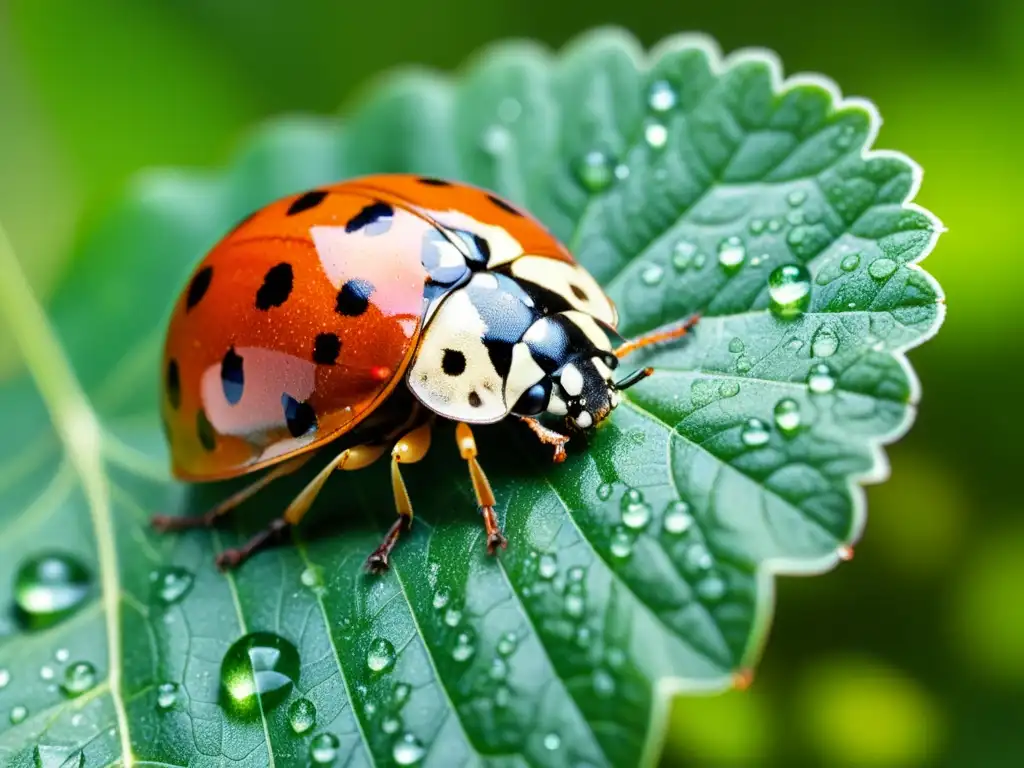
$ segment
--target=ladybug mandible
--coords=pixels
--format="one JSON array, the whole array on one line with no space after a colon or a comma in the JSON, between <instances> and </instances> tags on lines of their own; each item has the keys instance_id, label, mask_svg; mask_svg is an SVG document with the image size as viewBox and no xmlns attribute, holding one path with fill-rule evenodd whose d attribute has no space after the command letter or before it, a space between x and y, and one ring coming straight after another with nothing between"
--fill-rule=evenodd
<instances>
[{"instance_id":1,"label":"ladybug mandible","mask_svg":"<svg viewBox=\"0 0 1024 768\"><path fill-rule=\"evenodd\" d=\"M617 310L593 278L537 220L486 190L443 180L406 175L375 175L325 187L270 203L237 226L204 257L174 306L163 354L161 411L176 478L194 482L219 480L271 468L256 481L199 517L154 516L153 525L163 531L209 525L275 479L296 470L330 442L338 452L271 525L240 548L224 551L216 560L220 568L234 567L302 519L332 471L362 469L390 451L397 519L366 563L371 571L383 570L402 530L411 524L414 512L399 466L422 460L429 446L431 428L438 417L455 421L458 449L468 468L492 553L507 544L494 513L495 497L480 465L470 424L494 423L511 416L520 420L563 461L570 433L595 428L619 403L619 392L653 373L648 367L614 379L620 358L643 346L684 336L696 317L627 342L616 333ZM562 431L541 423L545 415L561 421Z\"/></svg>"}]
</instances>

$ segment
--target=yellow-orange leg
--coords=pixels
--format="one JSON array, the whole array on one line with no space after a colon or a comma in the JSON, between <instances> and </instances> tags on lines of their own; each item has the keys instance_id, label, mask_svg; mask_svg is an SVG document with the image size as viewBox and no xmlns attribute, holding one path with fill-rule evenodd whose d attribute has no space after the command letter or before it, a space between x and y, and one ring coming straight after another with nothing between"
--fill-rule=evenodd
<instances>
[{"instance_id":1,"label":"yellow-orange leg","mask_svg":"<svg viewBox=\"0 0 1024 768\"><path fill-rule=\"evenodd\" d=\"M675 340L685 335L696 325L700 318L699 314L694 314L680 322L659 328L634 339L629 340L615 350L615 355L620 359L642 348L652 345Z\"/></svg>"},{"instance_id":2,"label":"yellow-orange leg","mask_svg":"<svg viewBox=\"0 0 1024 768\"><path fill-rule=\"evenodd\" d=\"M569 436L563 434L542 425L537 419L529 417L519 417L534 433L543 444L550 445L554 447L553 461L558 464L566 459L566 455L565 444L570 440Z\"/></svg>"},{"instance_id":3,"label":"yellow-orange leg","mask_svg":"<svg viewBox=\"0 0 1024 768\"><path fill-rule=\"evenodd\" d=\"M456 425L456 437L461 457L467 462L475 494L485 527L488 553L494 555L497 549L507 547L507 540L500 529L494 509L496 501L489 483L477 459L477 447L470 427L463 422Z\"/></svg>"},{"instance_id":4,"label":"yellow-orange leg","mask_svg":"<svg viewBox=\"0 0 1024 768\"><path fill-rule=\"evenodd\" d=\"M389 557L402 531L410 527L414 517L411 501L399 467L402 464L416 463L424 458L430 446L432 424L429 421L410 431L395 444L391 453L391 480L398 517L389 529L380 545L369 557L366 564L369 572L378 573L386 570L389 566Z\"/></svg>"}]
</instances>

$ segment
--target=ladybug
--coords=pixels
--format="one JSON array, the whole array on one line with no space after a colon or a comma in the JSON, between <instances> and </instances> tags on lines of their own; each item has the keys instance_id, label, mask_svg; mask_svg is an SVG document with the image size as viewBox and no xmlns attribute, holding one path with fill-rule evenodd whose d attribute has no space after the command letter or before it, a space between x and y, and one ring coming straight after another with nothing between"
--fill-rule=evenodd
<instances>
[{"instance_id":1,"label":"ladybug","mask_svg":"<svg viewBox=\"0 0 1024 768\"><path fill-rule=\"evenodd\" d=\"M217 481L267 469L256 481L196 518L155 515L153 525L163 531L210 525L272 481L299 468L325 446L336 453L272 524L244 545L219 554L217 567L233 568L302 519L332 471L361 469L389 453L397 519L366 563L370 571L384 571L399 536L413 521L413 509L401 472L402 465L419 462L429 449L431 429L438 418L455 421L458 449L467 465L486 531L488 552L507 546L494 511L495 498L480 463L470 425L518 418L562 462L570 435L597 427L619 403L621 391L653 373L646 367L615 380L620 359L638 348L685 335L695 317L627 342L616 331L617 311L595 280L536 219L490 191L446 180L398 174L366 176L280 199L255 212L229 232L199 263L172 310L162 358L161 412L175 477L188 482Z\"/></svg>"}]
</instances>

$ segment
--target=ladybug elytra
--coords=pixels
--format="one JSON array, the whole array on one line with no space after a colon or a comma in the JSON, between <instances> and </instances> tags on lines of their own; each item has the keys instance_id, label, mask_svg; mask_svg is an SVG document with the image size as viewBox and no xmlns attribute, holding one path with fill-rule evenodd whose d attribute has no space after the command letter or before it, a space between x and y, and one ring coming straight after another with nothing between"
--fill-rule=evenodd
<instances>
[{"instance_id":1,"label":"ladybug elytra","mask_svg":"<svg viewBox=\"0 0 1024 768\"><path fill-rule=\"evenodd\" d=\"M488 191L460 183L408 175L378 175L356 179L281 199L257 211L224 237L200 262L174 306L164 347L161 410L176 477L193 482L220 480L267 469L256 481L199 517L154 516L153 524L162 531L209 525L276 478L296 470L330 442L338 454L317 474L267 530L217 558L220 568L235 566L304 516L332 471L361 469L388 453L398 518L366 563L372 571L386 570L391 550L414 515L399 466L420 461L429 447L431 428L438 417L454 421L459 452L466 461L486 529L488 552L507 545L494 512L495 499L480 463L470 424L495 423L511 416L521 421L563 461L570 434L598 426L619 403L619 393L652 373L647 367L615 380L620 359L639 348L685 335L695 317L627 342L617 334L617 310L594 279L537 220Z\"/></svg>"}]
</instances>

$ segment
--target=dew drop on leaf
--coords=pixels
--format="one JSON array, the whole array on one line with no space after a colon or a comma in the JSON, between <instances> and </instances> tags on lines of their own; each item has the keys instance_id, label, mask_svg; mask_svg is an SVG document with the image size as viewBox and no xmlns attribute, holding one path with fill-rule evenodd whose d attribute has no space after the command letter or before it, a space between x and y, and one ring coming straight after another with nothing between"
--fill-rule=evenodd
<instances>
[{"instance_id":1,"label":"dew drop on leaf","mask_svg":"<svg viewBox=\"0 0 1024 768\"><path fill-rule=\"evenodd\" d=\"M393 646L386 638L376 638L371 643L367 652L366 660L367 666L372 672L379 673L389 670L394 664L395 660L395 651Z\"/></svg>"},{"instance_id":2,"label":"dew drop on leaf","mask_svg":"<svg viewBox=\"0 0 1024 768\"><path fill-rule=\"evenodd\" d=\"M513 632L510 631L503 634L497 645L497 651L499 655L506 658L512 655L516 650L518 643L518 636Z\"/></svg>"},{"instance_id":3,"label":"dew drop on leaf","mask_svg":"<svg viewBox=\"0 0 1024 768\"><path fill-rule=\"evenodd\" d=\"M695 571L701 571L709 569L713 563L711 555L706 546L700 543L694 543L687 551L685 555L685 564L688 570Z\"/></svg>"},{"instance_id":4,"label":"dew drop on leaf","mask_svg":"<svg viewBox=\"0 0 1024 768\"><path fill-rule=\"evenodd\" d=\"M665 509L663 516L663 527L666 532L673 535L679 535L687 531L694 522L691 514L689 505L684 501L680 500L676 500L669 503Z\"/></svg>"},{"instance_id":5,"label":"dew drop on leaf","mask_svg":"<svg viewBox=\"0 0 1024 768\"><path fill-rule=\"evenodd\" d=\"M585 599L581 592L577 589L567 590L564 599L564 606L566 614L572 618L579 618L583 616L585 612Z\"/></svg>"},{"instance_id":6,"label":"dew drop on leaf","mask_svg":"<svg viewBox=\"0 0 1024 768\"><path fill-rule=\"evenodd\" d=\"M91 578L87 569L77 560L65 554L46 553L26 560L19 566L15 579L14 588L15 600L19 619L29 628L38 629L50 626L71 615L82 605L90 590Z\"/></svg>"},{"instance_id":7,"label":"dew drop on leaf","mask_svg":"<svg viewBox=\"0 0 1024 768\"><path fill-rule=\"evenodd\" d=\"M507 677L508 671L508 664L503 658L495 658L492 661L489 673L490 678L496 681L502 681Z\"/></svg>"},{"instance_id":8,"label":"dew drop on leaf","mask_svg":"<svg viewBox=\"0 0 1024 768\"><path fill-rule=\"evenodd\" d=\"M650 520L652 512L649 504L645 502L642 492L637 489L629 489L623 495L620 505L622 523L628 528L635 530L640 530L646 527Z\"/></svg>"},{"instance_id":9,"label":"dew drop on leaf","mask_svg":"<svg viewBox=\"0 0 1024 768\"><path fill-rule=\"evenodd\" d=\"M879 258L872 262L868 268L868 273L874 280L884 280L891 276L896 270L898 266L894 260L887 258Z\"/></svg>"},{"instance_id":10,"label":"dew drop on leaf","mask_svg":"<svg viewBox=\"0 0 1024 768\"><path fill-rule=\"evenodd\" d=\"M437 590L433 596L432 604L435 609L440 610L446 606L450 599L450 593L445 587Z\"/></svg>"},{"instance_id":11,"label":"dew drop on leaf","mask_svg":"<svg viewBox=\"0 0 1024 768\"><path fill-rule=\"evenodd\" d=\"M677 103L677 95L675 91L667 81L659 80L651 84L648 96L648 104L651 110L657 113L664 113L673 109Z\"/></svg>"},{"instance_id":12,"label":"dew drop on leaf","mask_svg":"<svg viewBox=\"0 0 1024 768\"><path fill-rule=\"evenodd\" d=\"M840 266L841 269L846 272L851 272L857 269L860 264L860 255L855 253L847 256L841 261Z\"/></svg>"},{"instance_id":13,"label":"dew drop on leaf","mask_svg":"<svg viewBox=\"0 0 1024 768\"><path fill-rule=\"evenodd\" d=\"M290 642L275 634L263 632L255 632L243 636L229 648L222 662L220 674L221 686L229 709L236 713L257 716L261 709L268 710L280 704L288 695L298 677L300 662L298 652Z\"/></svg>"},{"instance_id":14,"label":"dew drop on leaf","mask_svg":"<svg viewBox=\"0 0 1024 768\"><path fill-rule=\"evenodd\" d=\"M412 733L405 733L394 742L392 749L392 756L396 764L403 766L407 766L414 765L422 759L425 753L425 749L419 740Z\"/></svg>"},{"instance_id":15,"label":"dew drop on leaf","mask_svg":"<svg viewBox=\"0 0 1024 768\"><path fill-rule=\"evenodd\" d=\"M452 654L452 658L458 662L465 662L472 658L475 653L475 645L471 634L467 632L463 632L458 635Z\"/></svg>"},{"instance_id":16,"label":"dew drop on leaf","mask_svg":"<svg viewBox=\"0 0 1024 768\"><path fill-rule=\"evenodd\" d=\"M776 403L774 410L774 420L776 425L780 432L787 436L791 436L799 429L801 422L801 416L799 406L796 401L790 398L784 398Z\"/></svg>"},{"instance_id":17,"label":"dew drop on leaf","mask_svg":"<svg viewBox=\"0 0 1024 768\"><path fill-rule=\"evenodd\" d=\"M5 668L0 668L0 690L4 689L11 681L11 673Z\"/></svg>"},{"instance_id":18,"label":"dew drop on leaf","mask_svg":"<svg viewBox=\"0 0 1024 768\"><path fill-rule=\"evenodd\" d=\"M807 382L810 391L815 394L826 394L832 392L835 387L836 382L831 370L827 365L822 363L812 366L808 375Z\"/></svg>"},{"instance_id":19,"label":"dew drop on leaf","mask_svg":"<svg viewBox=\"0 0 1024 768\"><path fill-rule=\"evenodd\" d=\"M289 705L288 712L288 719L293 732L300 734L306 733L314 727L316 722L316 709L314 704L307 698L298 698Z\"/></svg>"},{"instance_id":20,"label":"dew drop on leaf","mask_svg":"<svg viewBox=\"0 0 1024 768\"><path fill-rule=\"evenodd\" d=\"M55 674L53 668L47 665L40 668L40 678L47 681L53 679Z\"/></svg>"},{"instance_id":21,"label":"dew drop on leaf","mask_svg":"<svg viewBox=\"0 0 1024 768\"><path fill-rule=\"evenodd\" d=\"M745 349L745 345L743 341L738 337L734 337L729 343L728 348L729 352L736 354L742 353Z\"/></svg>"},{"instance_id":22,"label":"dew drop on leaf","mask_svg":"<svg viewBox=\"0 0 1024 768\"><path fill-rule=\"evenodd\" d=\"M755 218L749 222L748 227L751 234L761 234L765 230L766 224L765 219Z\"/></svg>"},{"instance_id":23,"label":"dew drop on leaf","mask_svg":"<svg viewBox=\"0 0 1024 768\"><path fill-rule=\"evenodd\" d=\"M497 156L506 152L512 143L512 136L508 129L503 126L494 124L488 127L484 132L481 138L481 147L488 155Z\"/></svg>"},{"instance_id":24,"label":"dew drop on leaf","mask_svg":"<svg viewBox=\"0 0 1024 768\"><path fill-rule=\"evenodd\" d=\"M741 439L744 444L749 447L759 447L769 443L770 435L764 422L756 418L750 418L744 425L741 432Z\"/></svg>"},{"instance_id":25,"label":"dew drop on leaf","mask_svg":"<svg viewBox=\"0 0 1024 768\"><path fill-rule=\"evenodd\" d=\"M611 185L615 177L613 159L600 150L592 150L583 155L576 164L575 169L577 177L586 189L594 194L605 190Z\"/></svg>"},{"instance_id":26,"label":"dew drop on leaf","mask_svg":"<svg viewBox=\"0 0 1024 768\"><path fill-rule=\"evenodd\" d=\"M337 756L340 743L338 737L331 733L324 732L317 735L313 738L310 744L310 758L313 764L318 765L328 765L334 762Z\"/></svg>"},{"instance_id":27,"label":"dew drop on leaf","mask_svg":"<svg viewBox=\"0 0 1024 768\"><path fill-rule=\"evenodd\" d=\"M726 586L723 580L719 576L710 575L698 583L696 589L698 595L704 600L713 602L721 599L725 593Z\"/></svg>"},{"instance_id":28,"label":"dew drop on leaf","mask_svg":"<svg viewBox=\"0 0 1024 768\"><path fill-rule=\"evenodd\" d=\"M771 273L768 279L768 286L771 312L778 317L788 319L798 317L809 308L811 289L810 276L806 268L801 265L787 264L775 268Z\"/></svg>"},{"instance_id":29,"label":"dew drop on leaf","mask_svg":"<svg viewBox=\"0 0 1024 768\"><path fill-rule=\"evenodd\" d=\"M620 163L614 167L614 175L616 179L622 181L628 178L630 174L629 166L623 163Z\"/></svg>"},{"instance_id":30,"label":"dew drop on leaf","mask_svg":"<svg viewBox=\"0 0 1024 768\"><path fill-rule=\"evenodd\" d=\"M494 693L494 703L496 707L503 708L507 707L511 700L511 692L509 688L503 685L497 688Z\"/></svg>"},{"instance_id":31,"label":"dew drop on leaf","mask_svg":"<svg viewBox=\"0 0 1024 768\"><path fill-rule=\"evenodd\" d=\"M832 356L837 350L839 346L839 340L835 332L830 328L826 326L822 326L815 333L811 341L811 354L815 357L826 358Z\"/></svg>"},{"instance_id":32,"label":"dew drop on leaf","mask_svg":"<svg viewBox=\"0 0 1024 768\"><path fill-rule=\"evenodd\" d=\"M664 269L660 265L654 264L650 264L641 270L641 281L648 286L654 286L660 283L664 274Z\"/></svg>"},{"instance_id":33,"label":"dew drop on leaf","mask_svg":"<svg viewBox=\"0 0 1024 768\"><path fill-rule=\"evenodd\" d=\"M741 239L737 236L731 236L720 243L718 249L718 259L719 263L729 274L739 269L742 265L746 257L746 249Z\"/></svg>"},{"instance_id":34,"label":"dew drop on leaf","mask_svg":"<svg viewBox=\"0 0 1024 768\"><path fill-rule=\"evenodd\" d=\"M569 581L573 583L578 583L583 581L585 574L585 570L580 566L575 566L569 569L568 574Z\"/></svg>"},{"instance_id":35,"label":"dew drop on leaf","mask_svg":"<svg viewBox=\"0 0 1024 768\"><path fill-rule=\"evenodd\" d=\"M15 705L10 709L9 719L12 725L16 725L21 723L28 717L28 711L26 707L22 705Z\"/></svg>"},{"instance_id":36,"label":"dew drop on leaf","mask_svg":"<svg viewBox=\"0 0 1024 768\"><path fill-rule=\"evenodd\" d=\"M787 201L790 206L796 207L801 205L807 200L807 193L802 190L792 190L787 196Z\"/></svg>"},{"instance_id":37,"label":"dew drop on leaf","mask_svg":"<svg viewBox=\"0 0 1024 768\"><path fill-rule=\"evenodd\" d=\"M664 124L654 121L649 121L644 128L644 137L645 141L651 148L660 150L664 148L667 143L668 137L668 129Z\"/></svg>"},{"instance_id":38,"label":"dew drop on leaf","mask_svg":"<svg viewBox=\"0 0 1024 768\"><path fill-rule=\"evenodd\" d=\"M561 745L561 740L558 734L552 732L544 736L543 743L546 750L553 751L558 750Z\"/></svg>"},{"instance_id":39,"label":"dew drop on leaf","mask_svg":"<svg viewBox=\"0 0 1024 768\"><path fill-rule=\"evenodd\" d=\"M173 682L163 682L157 688L157 697L156 701L158 709L163 710L169 710L177 703L180 691L179 685Z\"/></svg>"},{"instance_id":40,"label":"dew drop on leaf","mask_svg":"<svg viewBox=\"0 0 1024 768\"><path fill-rule=\"evenodd\" d=\"M57 662L62 664L67 662L70 657L70 653L68 649L64 648L58 648L54 654L54 658Z\"/></svg>"},{"instance_id":41,"label":"dew drop on leaf","mask_svg":"<svg viewBox=\"0 0 1024 768\"><path fill-rule=\"evenodd\" d=\"M540 556L538 566L538 573L541 578L545 580L550 580L556 575L558 569L556 556L550 553L546 553Z\"/></svg>"},{"instance_id":42,"label":"dew drop on leaf","mask_svg":"<svg viewBox=\"0 0 1024 768\"><path fill-rule=\"evenodd\" d=\"M395 684L392 695L393 705L399 710L407 701L411 693L411 687L408 683L400 682Z\"/></svg>"},{"instance_id":43,"label":"dew drop on leaf","mask_svg":"<svg viewBox=\"0 0 1024 768\"><path fill-rule=\"evenodd\" d=\"M444 622L447 626L455 628L461 621L462 615L460 610L450 607L445 611L444 618Z\"/></svg>"},{"instance_id":44,"label":"dew drop on leaf","mask_svg":"<svg viewBox=\"0 0 1024 768\"><path fill-rule=\"evenodd\" d=\"M190 571L179 567L168 567L153 572L150 576L150 602L159 605L172 605L181 601L191 591L194 581L194 576Z\"/></svg>"},{"instance_id":45,"label":"dew drop on leaf","mask_svg":"<svg viewBox=\"0 0 1024 768\"><path fill-rule=\"evenodd\" d=\"M690 267L697 252L697 246L691 242L686 240L681 240L676 242L673 248L672 263L673 267L679 272L684 272Z\"/></svg>"},{"instance_id":46,"label":"dew drop on leaf","mask_svg":"<svg viewBox=\"0 0 1024 768\"><path fill-rule=\"evenodd\" d=\"M324 589L324 587L321 570L315 566L309 566L304 569L300 575L300 579L302 584L316 593Z\"/></svg>"},{"instance_id":47,"label":"dew drop on leaf","mask_svg":"<svg viewBox=\"0 0 1024 768\"><path fill-rule=\"evenodd\" d=\"M95 668L90 662L80 661L69 666L65 671L61 688L68 697L76 697L86 692L95 686L97 677Z\"/></svg>"},{"instance_id":48,"label":"dew drop on leaf","mask_svg":"<svg viewBox=\"0 0 1024 768\"><path fill-rule=\"evenodd\" d=\"M603 483L597 487L597 495L600 500L603 501L607 500L613 494L613 485L609 483Z\"/></svg>"},{"instance_id":49,"label":"dew drop on leaf","mask_svg":"<svg viewBox=\"0 0 1024 768\"><path fill-rule=\"evenodd\" d=\"M402 727L402 718L396 715L391 715L384 717L381 723L381 731L389 735L397 733Z\"/></svg>"},{"instance_id":50,"label":"dew drop on leaf","mask_svg":"<svg viewBox=\"0 0 1024 768\"><path fill-rule=\"evenodd\" d=\"M81 768L84 764L84 753L80 750L76 750L72 747L65 746L37 744L34 750L34 761L36 768Z\"/></svg>"},{"instance_id":51,"label":"dew drop on leaf","mask_svg":"<svg viewBox=\"0 0 1024 768\"><path fill-rule=\"evenodd\" d=\"M633 548L633 541L631 536L625 528L618 526L614 531L611 537L610 547L610 551L613 556L620 559L624 559L631 556Z\"/></svg>"},{"instance_id":52,"label":"dew drop on leaf","mask_svg":"<svg viewBox=\"0 0 1024 768\"><path fill-rule=\"evenodd\" d=\"M595 694L601 698L609 698L615 693L615 682L613 677L606 671L602 669L596 669L592 677L592 682Z\"/></svg>"}]
</instances>

